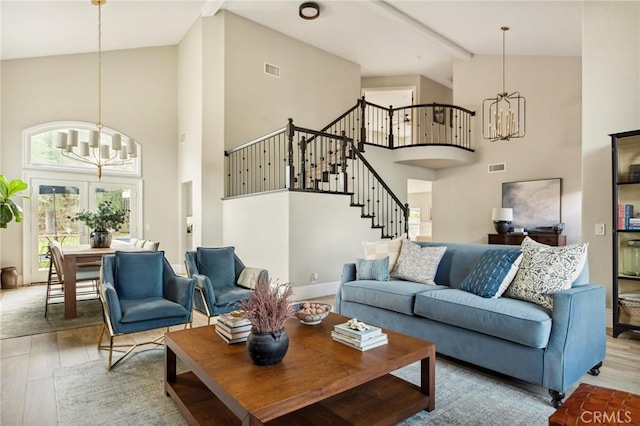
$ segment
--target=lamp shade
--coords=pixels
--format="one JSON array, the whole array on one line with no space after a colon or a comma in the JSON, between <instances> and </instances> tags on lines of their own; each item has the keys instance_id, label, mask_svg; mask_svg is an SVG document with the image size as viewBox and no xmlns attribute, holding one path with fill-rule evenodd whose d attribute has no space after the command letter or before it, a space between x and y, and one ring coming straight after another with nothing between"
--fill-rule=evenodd
<instances>
[{"instance_id":1,"label":"lamp shade","mask_svg":"<svg viewBox=\"0 0 640 426\"><path fill-rule=\"evenodd\" d=\"M495 221L507 221L509 222L513 220L513 209L511 208L493 208L492 211L492 220Z\"/></svg>"}]
</instances>

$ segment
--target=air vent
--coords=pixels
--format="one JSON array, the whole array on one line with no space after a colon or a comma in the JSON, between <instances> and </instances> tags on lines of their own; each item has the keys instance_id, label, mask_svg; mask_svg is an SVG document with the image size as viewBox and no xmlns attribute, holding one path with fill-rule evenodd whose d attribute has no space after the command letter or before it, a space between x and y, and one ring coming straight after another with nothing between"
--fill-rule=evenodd
<instances>
[{"instance_id":1,"label":"air vent","mask_svg":"<svg viewBox=\"0 0 640 426\"><path fill-rule=\"evenodd\" d=\"M506 163L495 163L497 164L492 164L488 165L488 172L491 173L502 172L506 171Z\"/></svg>"},{"instance_id":2,"label":"air vent","mask_svg":"<svg viewBox=\"0 0 640 426\"><path fill-rule=\"evenodd\" d=\"M280 78L280 67L265 62L264 65L264 73L275 77Z\"/></svg>"}]
</instances>

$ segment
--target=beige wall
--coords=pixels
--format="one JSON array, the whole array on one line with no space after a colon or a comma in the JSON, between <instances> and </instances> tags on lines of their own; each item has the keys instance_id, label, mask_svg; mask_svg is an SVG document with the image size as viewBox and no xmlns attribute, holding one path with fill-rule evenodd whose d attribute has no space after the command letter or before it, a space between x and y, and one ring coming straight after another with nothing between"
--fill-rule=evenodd
<instances>
[{"instance_id":1,"label":"beige wall","mask_svg":"<svg viewBox=\"0 0 640 426\"><path fill-rule=\"evenodd\" d=\"M410 75L406 76L372 77L364 77L361 79L362 89L381 88L415 87L415 95L414 104L439 103L444 103L448 104L452 103L453 93L451 89L421 75ZM400 107L405 105L392 105L395 107Z\"/></svg>"},{"instance_id":2,"label":"beige wall","mask_svg":"<svg viewBox=\"0 0 640 426\"><path fill-rule=\"evenodd\" d=\"M177 178L176 168L177 146L177 105L176 46L103 52L103 119L105 126L116 130L136 139L143 147L142 172L145 194L143 202L144 222L150 229L144 232L144 237L159 241L171 262L178 261L176 222ZM97 118L97 105L96 54L80 54L2 61L2 157L0 166L4 175L16 177L22 176L22 130L41 123L69 120L95 122ZM2 265L15 265L22 271L22 240L26 223L3 231Z\"/></svg>"},{"instance_id":3,"label":"beige wall","mask_svg":"<svg viewBox=\"0 0 640 426\"><path fill-rule=\"evenodd\" d=\"M579 57L507 57L508 90L518 90L527 99L527 134L525 138L493 143L482 140L480 135L481 103L484 98L494 96L501 87L501 61L499 56L477 56L469 61L457 61L454 65L454 104L476 111L478 115L474 132L476 161L473 165L437 171L437 178L433 183L433 236L435 241L487 243L487 233L494 232L491 220L491 208L501 206L501 187L503 182L562 177L563 192L562 201L562 219L566 224L566 234L570 243L581 240L581 62ZM488 164L507 162L507 172L487 174Z\"/></svg>"},{"instance_id":4,"label":"beige wall","mask_svg":"<svg viewBox=\"0 0 640 426\"><path fill-rule=\"evenodd\" d=\"M232 148L285 126L289 117L293 118L296 125L307 128L320 129L354 105L360 95L360 69L358 65L231 13L225 12L225 74L224 78L225 122L225 148ZM264 73L264 62L281 67L281 78L276 78Z\"/></svg>"},{"instance_id":5,"label":"beige wall","mask_svg":"<svg viewBox=\"0 0 640 426\"><path fill-rule=\"evenodd\" d=\"M582 56L583 65L582 84L583 97L582 124L583 142L581 155L583 164L582 239L590 243L589 251L591 282L604 285L608 291L607 304L611 308L612 259L611 154L611 141L608 134L640 129L640 2L584 2L583 7L583 33ZM595 223L606 223L606 236L594 236Z\"/></svg>"}]
</instances>

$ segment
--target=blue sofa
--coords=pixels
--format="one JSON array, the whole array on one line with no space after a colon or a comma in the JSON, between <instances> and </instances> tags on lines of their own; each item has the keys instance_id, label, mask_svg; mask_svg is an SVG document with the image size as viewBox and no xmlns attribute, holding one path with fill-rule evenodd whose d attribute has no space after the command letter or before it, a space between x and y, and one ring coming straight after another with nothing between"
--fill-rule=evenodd
<instances>
[{"instance_id":1,"label":"blue sofa","mask_svg":"<svg viewBox=\"0 0 640 426\"><path fill-rule=\"evenodd\" d=\"M495 245L421 242L421 246L446 246L447 250L439 264L435 278L436 286L400 280L384 281L356 280L356 264L350 263L344 265L341 283L335 298L335 309L337 313L435 343L437 352L479 366L549 389L553 405L557 407L561 405L567 389L587 372L597 375L606 351L605 334L605 289L601 286L588 284L589 277L588 264L574 282L571 289L555 293L553 311L532 303L506 297L487 299L457 288L486 250L518 250L520 247Z\"/></svg>"}]
</instances>

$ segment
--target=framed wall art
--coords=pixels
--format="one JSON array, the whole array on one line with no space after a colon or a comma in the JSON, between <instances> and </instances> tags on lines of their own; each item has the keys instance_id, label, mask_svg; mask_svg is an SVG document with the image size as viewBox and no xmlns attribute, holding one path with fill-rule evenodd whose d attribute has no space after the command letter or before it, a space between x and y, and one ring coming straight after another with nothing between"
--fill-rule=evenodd
<instances>
[{"instance_id":1,"label":"framed wall art","mask_svg":"<svg viewBox=\"0 0 640 426\"><path fill-rule=\"evenodd\" d=\"M525 228L525 230L540 230L552 227L553 225L561 222L561 178L546 179L514 182L507 182L502 184L502 207L513 208L513 219L512 226Z\"/></svg>"}]
</instances>

